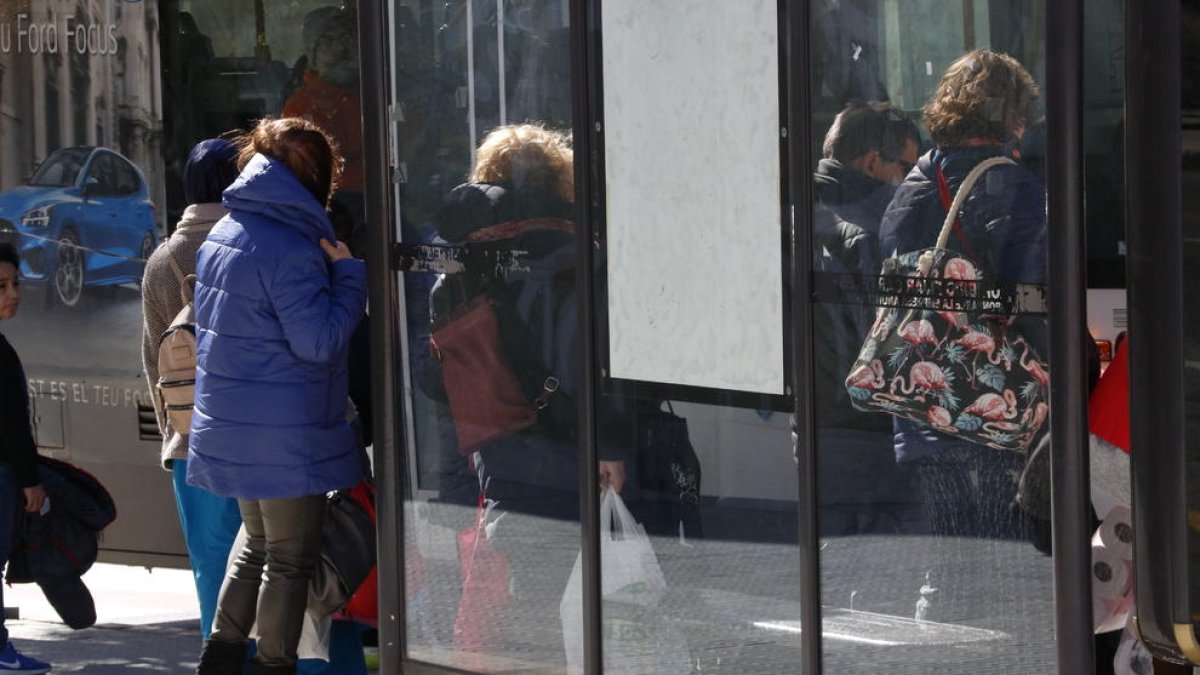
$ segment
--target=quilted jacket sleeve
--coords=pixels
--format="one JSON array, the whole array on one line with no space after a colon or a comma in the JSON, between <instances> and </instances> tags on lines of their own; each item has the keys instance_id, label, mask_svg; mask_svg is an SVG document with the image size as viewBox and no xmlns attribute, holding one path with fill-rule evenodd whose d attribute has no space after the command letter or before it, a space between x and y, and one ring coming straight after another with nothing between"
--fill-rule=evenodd
<instances>
[{"instance_id":1,"label":"quilted jacket sleeve","mask_svg":"<svg viewBox=\"0 0 1200 675\"><path fill-rule=\"evenodd\" d=\"M364 261L356 259L344 259L330 266L319 250L299 250L285 256L276 267L270 286L271 302L282 326L285 339L294 355L304 361L320 364L329 363L346 349L353 333L364 314L366 303L366 275Z\"/></svg>"}]
</instances>

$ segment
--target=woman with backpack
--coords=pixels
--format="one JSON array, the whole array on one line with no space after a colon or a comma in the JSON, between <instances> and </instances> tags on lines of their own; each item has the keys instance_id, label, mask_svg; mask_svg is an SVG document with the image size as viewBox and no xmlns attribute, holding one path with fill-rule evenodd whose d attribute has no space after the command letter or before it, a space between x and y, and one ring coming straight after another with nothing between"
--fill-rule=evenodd
<instances>
[{"instance_id":1,"label":"woman with backpack","mask_svg":"<svg viewBox=\"0 0 1200 675\"><path fill-rule=\"evenodd\" d=\"M160 394L160 347L165 332L186 304L181 293L187 276L195 274L197 252L212 228L228 211L221 203L222 193L238 176L236 147L225 139L209 139L197 143L189 153L182 174L183 192L188 205L174 231L147 261L142 284L143 327L142 344L143 363L162 437L161 460L163 468L171 472L177 508L196 586L200 609L201 639L208 638L215 613L218 594L224 578L230 549L242 521L236 501L186 484L189 428L175 429L167 412L165 402ZM194 378L194 373L182 375L183 381Z\"/></svg>"},{"instance_id":2,"label":"woman with backpack","mask_svg":"<svg viewBox=\"0 0 1200 675\"><path fill-rule=\"evenodd\" d=\"M325 209L336 185L341 162L335 145L323 130L303 118L266 119L238 140L240 175L223 197L230 214L216 225L199 251L195 302L198 350L196 394L188 457L188 483L237 500L249 541L236 557L221 590L213 631L202 651L198 674L240 674L252 625L257 622L258 648L249 672L253 675L296 673L297 651L313 567L318 562L326 492L355 486L363 475L358 441L347 415L348 388L347 353L350 338L364 315L366 300L366 269L336 237Z\"/></svg>"}]
</instances>

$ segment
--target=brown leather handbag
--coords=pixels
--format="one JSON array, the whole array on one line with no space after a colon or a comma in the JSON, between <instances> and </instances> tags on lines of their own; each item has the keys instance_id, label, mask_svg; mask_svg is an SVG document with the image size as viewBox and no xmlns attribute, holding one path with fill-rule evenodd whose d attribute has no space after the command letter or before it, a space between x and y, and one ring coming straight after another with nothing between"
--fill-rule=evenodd
<instances>
[{"instance_id":1,"label":"brown leather handbag","mask_svg":"<svg viewBox=\"0 0 1200 675\"><path fill-rule=\"evenodd\" d=\"M470 454L490 441L528 428L537 421L539 410L545 407L558 388L558 380L552 376L545 377L542 392L533 401L526 395L505 351L501 337L496 300L482 293L459 308L433 329L431 343L433 356L441 364L443 380L455 426L460 454Z\"/></svg>"}]
</instances>

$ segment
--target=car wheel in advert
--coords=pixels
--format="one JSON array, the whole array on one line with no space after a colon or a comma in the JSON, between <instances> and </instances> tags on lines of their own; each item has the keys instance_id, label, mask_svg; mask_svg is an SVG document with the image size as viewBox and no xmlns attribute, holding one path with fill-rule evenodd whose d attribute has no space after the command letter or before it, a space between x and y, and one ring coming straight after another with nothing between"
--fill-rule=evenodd
<instances>
[{"instance_id":1,"label":"car wheel in advert","mask_svg":"<svg viewBox=\"0 0 1200 675\"><path fill-rule=\"evenodd\" d=\"M142 275L144 275L145 266L150 257L154 252L156 244L154 235L148 232L144 236L139 251L139 256L142 269ZM141 285L142 280L139 275L138 285Z\"/></svg>"},{"instance_id":2,"label":"car wheel in advert","mask_svg":"<svg viewBox=\"0 0 1200 675\"><path fill-rule=\"evenodd\" d=\"M78 245L78 236L68 231L59 239L57 256L58 260L54 278L54 286L59 300L65 307L74 307L79 304L83 294L84 270L83 251Z\"/></svg>"}]
</instances>

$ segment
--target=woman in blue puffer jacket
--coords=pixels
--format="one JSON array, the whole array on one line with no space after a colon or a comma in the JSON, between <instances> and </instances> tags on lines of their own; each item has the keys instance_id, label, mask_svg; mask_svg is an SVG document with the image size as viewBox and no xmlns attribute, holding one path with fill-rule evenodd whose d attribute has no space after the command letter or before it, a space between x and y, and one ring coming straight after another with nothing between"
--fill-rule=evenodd
<instances>
[{"instance_id":1,"label":"woman in blue puffer jacket","mask_svg":"<svg viewBox=\"0 0 1200 675\"><path fill-rule=\"evenodd\" d=\"M975 50L958 59L945 72L923 115L936 148L923 156L897 190L882 220L880 234L882 254L893 256L933 247L947 212L939 192L939 171L944 178L948 194L953 196L968 173L983 160L1001 155L1020 160L1016 147L1031 120L1038 89L1031 75L1013 57L988 50ZM906 420L895 420L895 449L897 462L912 462L920 479L932 530L941 535L1016 538L1024 536L1019 515L1012 507L1024 455L999 452L940 434L930 427ZM960 211L961 231L953 232L947 245L981 265L986 278L1005 284L1045 284L1046 275L1046 191L1038 176L1019 163L990 168L975 185ZM1046 355L1046 327L1044 317L1024 316L1017 318L1012 329L1020 332L1039 354Z\"/></svg>"},{"instance_id":2,"label":"woman in blue puffer jacket","mask_svg":"<svg viewBox=\"0 0 1200 675\"><path fill-rule=\"evenodd\" d=\"M212 633L203 650L198 674L240 674L251 626L257 621L258 648L249 672L255 675L294 673L311 572L319 557L325 492L353 486L360 480L362 468L355 432L347 420L348 381L347 351L352 333L364 315L366 299L365 267L337 239L325 210L336 183L340 161L334 143L318 126L299 118L264 120L239 141L241 175L224 193L223 203L231 212L216 225L198 253L195 303L198 349L197 381L188 460L188 483L237 500L248 536L222 587Z\"/></svg>"}]
</instances>

